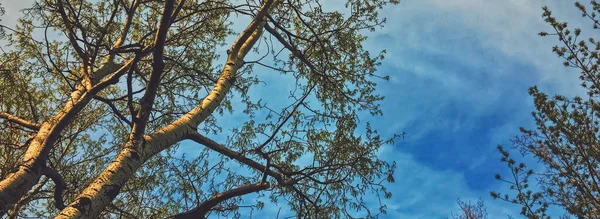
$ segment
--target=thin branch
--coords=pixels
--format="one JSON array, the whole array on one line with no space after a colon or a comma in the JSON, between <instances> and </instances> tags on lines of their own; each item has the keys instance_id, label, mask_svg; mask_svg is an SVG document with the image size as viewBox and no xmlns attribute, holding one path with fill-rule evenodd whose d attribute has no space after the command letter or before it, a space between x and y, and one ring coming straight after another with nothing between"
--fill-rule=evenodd
<instances>
[{"instance_id":1,"label":"thin branch","mask_svg":"<svg viewBox=\"0 0 600 219\"><path fill-rule=\"evenodd\" d=\"M116 204L111 203L108 207L114 209L116 211L121 214L119 218L121 218L124 216L122 215L126 215L130 218L137 218L136 215L133 214L122 209L115 205Z\"/></svg>"},{"instance_id":2,"label":"thin branch","mask_svg":"<svg viewBox=\"0 0 600 219\"><path fill-rule=\"evenodd\" d=\"M304 54L297 49L291 44L286 41L275 29L271 27L267 24L264 25L265 30L266 30L270 33L286 48L296 57L298 58L305 64L314 72L317 73L316 68L304 55Z\"/></svg>"},{"instance_id":3,"label":"thin branch","mask_svg":"<svg viewBox=\"0 0 600 219\"><path fill-rule=\"evenodd\" d=\"M126 123L130 126L133 124L118 110L118 109L110 100L99 96L95 96L94 99L98 100L108 105L116 116L120 119Z\"/></svg>"},{"instance_id":4,"label":"thin branch","mask_svg":"<svg viewBox=\"0 0 600 219\"><path fill-rule=\"evenodd\" d=\"M84 75L87 75L88 71L89 61L89 57L88 55L81 47L77 42L75 32L73 31L74 25L70 21L63 5L63 0L57 0L58 12L61 16L62 20L66 27L67 33L70 43L74 48L75 50L82 60L82 61L84 68Z\"/></svg>"},{"instance_id":5,"label":"thin branch","mask_svg":"<svg viewBox=\"0 0 600 219\"><path fill-rule=\"evenodd\" d=\"M284 175L276 172L270 169L268 169L263 165L251 159L246 157L242 154L238 152L232 150L196 132L192 132L185 137L188 139L194 141L207 147L221 154L237 161L241 163L249 166L257 171L264 172L270 176L271 176L278 180L279 183L284 184Z\"/></svg>"},{"instance_id":6,"label":"thin branch","mask_svg":"<svg viewBox=\"0 0 600 219\"><path fill-rule=\"evenodd\" d=\"M265 0L263 4L257 14L253 20L244 31L232 47L230 52L237 55L241 52L245 55L246 51L240 51L249 38L256 32L257 28L262 28L260 24L264 25L265 20L264 19L267 14L270 10L272 5L276 0ZM245 47L248 49L250 48Z\"/></svg>"},{"instance_id":7,"label":"thin branch","mask_svg":"<svg viewBox=\"0 0 600 219\"><path fill-rule=\"evenodd\" d=\"M276 128L269 138L262 144L258 147L257 146L256 150L258 153L262 153L262 149L269 143L271 142L279 131L295 113L301 104L303 104L306 99L312 91L314 89L315 85L314 85L309 88L308 92L306 92L294 107L293 109L284 119Z\"/></svg>"}]
</instances>

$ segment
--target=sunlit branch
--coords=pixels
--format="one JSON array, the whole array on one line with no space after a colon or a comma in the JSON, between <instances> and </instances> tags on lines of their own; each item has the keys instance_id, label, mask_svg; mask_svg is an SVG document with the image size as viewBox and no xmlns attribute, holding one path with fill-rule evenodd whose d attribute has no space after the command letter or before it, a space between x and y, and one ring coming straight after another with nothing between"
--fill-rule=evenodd
<instances>
[{"instance_id":1,"label":"sunlit branch","mask_svg":"<svg viewBox=\"0 0 600 219\"><path fill-rule=\"evenodd\" d=\"M266 0L263 4L255 17L252 22L244 31L240 37L236 41L232 47L230 52L236 55L241 54L242 58L248 51L252 46L243 46L248 43L248 38L249 40L254 33L258 31L261 32L265 21L265 17L271 8L275 0ZM254 44L255 40L250 43Z\"/></svg>"},{"instance_id":2,"label":"sunlit branch","mask_svg":"<svg viewBox=\"0 0 600 219\"><path fill-rule=\"evenodd\" d=\"M34 195L38 194L48 181L49 178L47 178L43 180L34 188L28 194L24 196L18 201L16 203L13 207L11 211L13 211L8 214L8 219L15 219L19 218L19 214L21 210L21 206L22 207L33 200L35 200Z\"/></svg>"},{"instance_id":3,"label":"sunlit branch","mask_svg":"<svg viewBox=\"0 0 600 219\"><path fill-rule=\"evenodd\" d=\"M0 119L5 119L5 120L22 126L32 130L39 130L39 129L41 126L42 125L34 122L28 121L19 117L4 112L0 112Z\"/></svg>"}]
</instances>

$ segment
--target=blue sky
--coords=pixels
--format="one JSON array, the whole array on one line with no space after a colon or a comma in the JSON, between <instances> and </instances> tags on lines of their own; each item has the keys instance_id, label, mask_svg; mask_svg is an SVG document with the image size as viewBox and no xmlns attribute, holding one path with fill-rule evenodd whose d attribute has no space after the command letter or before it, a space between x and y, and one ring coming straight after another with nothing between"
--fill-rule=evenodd
<instances>
[{"instance_id":1,"label":"blue sky","mask_svg":"<svg viewBox=\"0 0 600 219\"><path fill-rule=\"evenodd\" d=\"M547 4L557 17L569 21L574 25L589 29L590 25L584 22L573 5L574 1L512 0L402 0L399 5L386 8L381 15L388 17L386 27L370 34L365 46L374 52L385 49L388 53L379 70L379 75L390 75L390 81L380 83L378 92L387 97L382 103L384 116L369 119L384 135L406 132L406 138L384 147L381 152L381 158L397 162L396 183L389 185L394 197L384 202L388 205L388 214L382 218L443 218L458 210L456 203L457 198L474 201L481 197L485 202L490 218L506 218L507 213L518 217L518 207L489 197L489 191L506 191L507 186L493 179L494 173L506 173L505 165L499 162L500 157L495 147L499 144L509 146L509 140L518 134L518 127L534 128L530 112L534 110L531 97L527 94L527 89L534 85L551 94L558 93L570 96L581 93L575 70L563 67L559 58L551 52L551 47L557 43L556 38L536 36L538 32L551 30L541 19L541 7ZM3 22L12 22L18 15L14 9L19 3L10 0L3 5L8 9ZM274 219L279 207L270 205L260 215ZM252 91L259 95L274 89L285 90L285 86L276 88L267 83L264 88L257 88ZM326 0L324 6L338 7L340 0ZM233 123L237 117L224 118L225 123ZM183 145L182 150L190 150L194 145ZM286 216L284 207L281 215Z\"/></svg>"},{"instance_id":2,"label":"blue sky","mask_svg":"<svg viewBox=\"0 0 600 219\"><path fill-rule=\"evenodd\" d=\"M489 191L506 191L507 186L493 179L494 173L506 173L505 165L499 162L500 157L495 147L499 144L509 146L509 140L516 135L520 126L534 128L530 112L534 110L531 97L526 93L529 86L538 85L543 91L571 96L580 93L576 72L562 66L560 59L550 51L557 40L551 37L542 38L536 35L539 31L548 31L550 27L543 22L541 16L541 6L548 5L560 19L564 19L582 27L579 16L571 1L494 1L460 0L451 1L435 0L412 1L406 0L398 6L385 9L384 15L388 17L388 23L383 30L373 34L367 45L374 49L385 49L389 52L379 71L392 77L390 83L382 83L380 91L386 95L383 118L376 124L380 127L393 127L391 131L406 131L407 138L388 148L390 159L400 163L396 175L397 182L391 186L396 193L388 203L391 207L386 218L442 218L459 209L455 203L457 198L475 201L479 196L485 201L490 218L506 218L507 213L518 217L518 210L515 206L490 198Z\"/></svg>"},{"instance_id":3,"label":"blue sky","mask_svg":"<svg viewBox=\"0 0 600 219\"><path fill-rule=\"evenodd\" d=\"M558 18L567 20L578 26L585 27L577 10L570 1L541 1L425 0L405 0L399 5L384 9L382 15L387 17L388 23L384 28L368 34L370 38L365 45L371 51L387 50L386 58L379 69L379 75L390 75L390 81L380 83L377 91L387 97L382 103L384 115L376 118L364 117L384 134L406 132L406 138L384 147L380 153L382 158L397 163L396 182L389 187L394 197L385 201L389 213L381 218L445 218L458 211L457 198L474 202L479 198L483 199L488 210L489 218L507 218L507 214L519 218L520 207L490 198L489 191L507 191L508 186L495 180L494 174L507 172L505 165L499 162L500 157L496 148L498 144L509 146L510 139L519 134L519 127L534 128L530 112L534 110L532 99L526 91L531 86L536 85L545 92L570 96L581 93L576 71L563 67L561 60L550 50L557 42L556 38L536 36L539 31L549 31L551 27L544 23L541 16L541 7L546 5L553 9ZM264 72L266 85L252 89L256 95L285 92L287 87L279 79L267 76L271 72ZM280 216L292 215L283 206L268 205L259 217L274 218L281 206ZM324 1L324 6L338 7L343 0ZM221 121L235 124L236 117ZM251 203L255 196L251 195L246 199ZM366 198L376 203L374 196ZM287 101L283 98L272 102Z\"/></svg>"}]
</instances>

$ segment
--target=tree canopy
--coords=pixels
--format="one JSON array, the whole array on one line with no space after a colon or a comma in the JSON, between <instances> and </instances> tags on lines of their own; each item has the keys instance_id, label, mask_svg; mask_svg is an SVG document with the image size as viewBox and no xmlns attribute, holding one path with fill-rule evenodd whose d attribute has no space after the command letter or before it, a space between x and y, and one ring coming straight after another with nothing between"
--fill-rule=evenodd
<instances>
[{"instance_id":1,"label":"tree canopy","mask_svg":"<svg viewBox=\"0 0 600 219\"><path fill-rule=\"evenodd\" d=\"M0 36L8 43L0 49L0 215L69 218L201 218L216 214L239 217L240 208L261 209L265 204L258 201L250 205L242 205L242 195L258 192L274 203L287 203L298 218L326 218L371 217L386 211L384 206L374 210L367 207L362 195L374 193L383 199L392 196L384 187L385 182L393 182L394 164L379 159L376 153L381 145L392 142L396 136L381 137L368 123L358 120L361 112L380 115L379 102L383 98L376 93L376 81L388 79L375 73L384 52L373 54L363 48L366 31L374 31L386 22L377 12L388 4L397 4L399 0L349 0L333 9L320 0L203 1L181 0L127 0L93 1L39 0L25 10L15 27L0 24ZM291 81L288 93L273 93L267 96L257 96L253 89L264 85L265 77ZM198 145L193 151L176 152L182 140ZM234 117L233 129L224 129L224 118ZM279 94L290 101L282 104L272 101ZM231 168L232 162L243 168Z\"/></svg>"},{"instance_id":2,"label":"tree canopy","mask_svg":"<svg viewBox=\"0 0 600 219\"><path fill-rule=\"evenodd\" d=\"M502 154L502 162L506 163L510 170L510 176L496 175L496 178L509 184L513 194L494 192L490 193L493 197L521 205L521 214L530 218L550 218L549 208L555 207L566 211L565 219L571 216L579 218L594 218L600 215L600 174L599 170L600 160L600 138L599 134L600 100L600 68L600 42L592 37L586 37L582 29L568 27L567 22L558 21L549 8L544 7L542 16L551 27L552 31L539 33L540 36L556 36L561 44L552 48L553 52L563 59L565 65L579 70L582 87L587 91L585 96L568 97L563 95L548 95L535 86L529 89L529 94L533 97L536 110L532 113L536 126L534 130L521 128L522 134L513 140L513 146L527 157L533 158L543 165L541 169L518 161L507 150L500 146L498 148ZM584 19L591 21L591 29L598 29L600 24L598 17L600 10L600 2L592 0L589 7L576 1L575 5Z\"/></svg>"}]
</instances>

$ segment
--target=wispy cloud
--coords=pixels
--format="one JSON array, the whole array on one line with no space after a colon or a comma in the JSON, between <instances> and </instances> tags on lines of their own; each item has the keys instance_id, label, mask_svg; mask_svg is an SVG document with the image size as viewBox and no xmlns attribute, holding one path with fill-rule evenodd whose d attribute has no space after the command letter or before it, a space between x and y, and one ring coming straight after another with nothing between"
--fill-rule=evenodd
<instances>
[{"instance_id":1,"label":"wispy cloud","mask_svg":"<svg viewBox=\"0 0 600 219\"><path fill-rule=\"evenodd\" d=\"M392 127L390 132L407 131L407 139L400 141L388 154L395 154L391 159L399 163L396 183L392 186L395 190L394 196L387 204L396 211L390 213L390 218L437 218L448 215L456 206L456 198L473 199L480 196L486 201L491 218L502 218L508 213L517 216L518 212L515 207L489 198L489 191L507 191L507 186L493 180L494 173L505 173L506 169L499 161L499 155L494 147L498 144L508 144L510 139L517 134L520 126L534 128L530 114L533 109L531 97L527 96L527 88L536 84L548 92L569 95L581 94L576 71L563 67L560 59L550 51L558 41L552 37L542 38L536 35L539 31L548 31L551 27L544 23L541 17L541 7L547 5L554 10L559 18L565 18L576 26L590 25L578 20L579 15L571 2L559 1L491 1L459 0L455 1L426 0L422 1L402 1L400 6L386 8L383 13L388 19L387 27L371 34L367 46L374 50L387 49L387 58L380 69L380 74L391 75L391 83L382 83L379 90L388 97L383 104L385 116L375 122L376 127Z\"/></svg>"}]
</instances>

